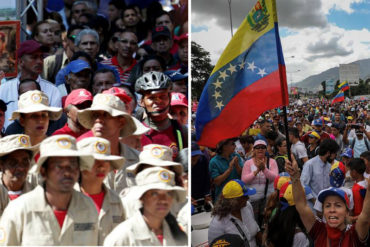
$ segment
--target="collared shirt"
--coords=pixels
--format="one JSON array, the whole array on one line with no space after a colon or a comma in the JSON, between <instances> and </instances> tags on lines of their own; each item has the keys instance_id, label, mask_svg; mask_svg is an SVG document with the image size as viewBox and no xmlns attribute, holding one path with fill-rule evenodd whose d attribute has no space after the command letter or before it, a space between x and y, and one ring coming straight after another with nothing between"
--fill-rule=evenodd
<instances>
[{"instance_id":1,"label":"collared shirt","mask_svg":"<svg viewBox=\"0 0 370 247\"><path fill-rule=\"evenodd\" d=\"M63 127L55 131L52 135L60 135L65 134L70 135L76 138L77 138L82 134L77 133L70 129L70 126L69 128L68 123L66 123Z\"/></svg>"},{"instance_id":2,"label":"collared shirt","mask_svg":"<svg viewBox=\"0 0 370 247\"><path fill-rule=\"evenodd\" d=\"M210 243L216 238L222 235L227 234L234 234L239 235L243 239L242 235L231 219L234 219L244 233L248 240L249 246L253 247L257 246L256 242L255 237L257 233L260 229L254 218L253 208L249 202L247 202L247 205L241 209L241 213L242 221L239 219L229 214L221 219L217 216L213 217L209 226L208 235L208 243Z\"/></svg>"},{"instance_id":3,"label":"collared shirt","mask_svg":"<svg viewBox=\"0 0 370 247\"><path fill-rule=\"evenodd\" d=\"M304 164L303 169L301 176L301 183L310 187L312 191L315 198L317 198L318 195L321 190L326 189L330 187L330 181L329 177L331 165L330 163L326 162L325 163L321 160L319 155L318 155L313 158L309 160Z\"/></svg>"},{"instance_id":4,"label":"collared shirt","mask_svg":"<svg viewBox=\"0 0 370 247\"><path fill-rule=\"evenodd\" d=\"M3 215L0 221L0 228L1 234L0 245L65 245L88 245L92 246L98 244L98 214L92 200L78 191L73 190L72 196L62 228L60 226L51 207L46 200L43 186L37 186L34 190L10 202Z\"/></svg>"},{"instance_id":5,"label":"collared shirt","mask_svg":"<svg viewBox=\"0 0 370 247\"><path fill-rule=\"evenodd\" d=\"M353 157L355 158L359 158L362 153L368 150L365 142L367 141L369 146L370 144L370 143L366 136L364 134L364 136L361 140L357 138L356 134L354 137L355 138L348 138L349 143L349 147L351 147L352 149L353 142L355 142L353 147Z\"/></svg>"},{"instance_id":6,"label":"collared shirt","mask_svg":"<svg viewBox=\"0 0 370 247\"><path fill-rule=\"evenodd\" d=\"M111 58L100 62L102 63L100 64L107 65L108 65L115 68L119 73L119 77L121 84L128 83L135 83L133 82L128 82L128 79L130 75L131 71L136 64L138 62L134 59L133 59L131 64L130 65L127 69L122 69L118 62L117 56L115 56Z\"/></svg>"},{"instance_id":7,"label":"collared shirt","mask_svg":"<svg viewBox=\"0 0 370 247\"><path fill-rule=\"evenodd\" d=\"M240 154L232 153L228 159L227 159L218 154L211 159L209 165L209 169L211 178L214 179L219 176L221 175L227 170L232 159L236 156L238 157L238 162L240 167L243 167L243 164L241 158L239 155ZM238 173L235 167L234 167L230 174L221 184L217 186L216 184L215 189L215 198L217 199L224 185L229 181L233 179L239 179L242 177Z\"/></svg>"},{"instance_id":8,"label":"collared shirt","mask_svg":"<svg viewBox=\"0 0 370 247\"><path fill-rule=\"evenodd\" d=\"M104 242L104 246L187 246L187 241L180 241L174 238L168 225L165 219L162 224L163 230L163 244L159 241L157 237L153 231L151 231L145 221L140 211L137 211L133 216L116 227L106 238Z\"/></svg>"},{"instance_id":9,"label":"collared shirt","mask_svg":"<svg viewBox=\"0 0 370 247\"><path fill-rule=\"evenodd\" d=\"M106 237L112 230L126 219L124 210L121 199L115 192L103 185L103 188L106 193L105 194L102 206L99 214L98 223L98 246L102 246Z\"/></svg>"},{"instance_id":10,"label":"collared shirt","mask_svg":"<svg viewBox=\"0 0 370 247\"><path fill-rule=\"evenodd\" d=\"M10 80L0 86L0 99L4 101L7 105L7 110L5 114L4 128L6 129L13 121L9 121L13 112L18 109L18 89L20 81L20 74L15 78ZM39 75L36 81L40 84L41 91L45 93L48 97L49 101L49 105L55 107L62 107L61 100L61 96L59 90L51 82L44 80Z\"/></svg>"}]
</instances>

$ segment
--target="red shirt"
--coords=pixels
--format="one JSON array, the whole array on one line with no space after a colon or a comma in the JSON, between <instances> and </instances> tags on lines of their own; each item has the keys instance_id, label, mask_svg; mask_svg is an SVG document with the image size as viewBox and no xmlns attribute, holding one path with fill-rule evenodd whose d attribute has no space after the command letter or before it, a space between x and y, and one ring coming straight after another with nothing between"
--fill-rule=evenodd
<instances>
[{"instance_id":1,"label":"red shirt","mask_svg":"<svg viewBox=\"0 0 370 247\"><path fill-rule=\"evenodd\" d=\"M16 199L22 194L8 194L9 199L12 200Z\"/></svg>"},{"instance_id":2,"label":"red shirt","mask_svg":"<svg viewBox=\"0 0 370 247\"><path fill-rule=\"evenodd\" d=\"M77 138L81 135L75 132L70 129L67 123L63 126L63 127L55 131L52 135L52 136L56 135L60 135L65 134L70 135L76 138Z\"/></svg>"},{"instance_id":3,"label":"red shirt","mask_svg":"<svg viewBox=\"0 0 370 247\"><path fill-rule=\"evenodd\" d=\"M92 199L95 205L98 212L99 214L102 207L105 195L105 192L103 191L101 192L99 194L91 195L87 193L83 192L86 195Z\"/></svg>"},{"instance_id":4,"label":"red shirt","mask_svg":"<svg viewBox=\"0 0 370 247\"><path fill-rule=\"evenodd\" d=\"M77 142L83 139L90 137L94 137L94 135L92 131L90 130L85 133L81 135L77 138Z\"/></svg>"},{"instance_id":5,"label":"red shirt","mask_svg":"<svg viewBox=\"0 0 370 247\"><path fill-rule=\"evenodd\" d=\"M62 228L65 217L67 213L67 210L60 211L58 210L53 210L58 222L60 226L60 228Z\"/></svg>"},{"instance_id":6,"label":"red shirt","mask_svg":"<svg viewBox=\"0 0 370 247\"><path fill-rule=\"evenodd\" d=\"M170 147L172 149L173 153L173 158L174 160L177 156L179 151L174 133L173 126L171 125L170 127L165 130L161 131L159 131L152 129L142 136L141 142L143 147L144 146L150 144L159 144ZM144 122L143 124L148 127Z\"/></svg>"},{"instance_id":7,"label":"red shirt","mask_svg":"<svg viewBox=\"0 0 370 247\"><path fill-rule=\"evenodd\" d=\"M101 61L102 64L108 65L113 67L116 68L119 73L121 83L127 83L127 81L130 75L131 71L136 64L138 62L134 59L133 59L131 64L127 69L123 70L120 66L118 62L117 56L115 56L107 60Z\"/></svg>"},{"instance_id":8,"label":"red shirt","mask_svg":"<svg viewBox=\"0 0 370 247\"><path fill-rule=\"evenodd\" d=\"M341 239L338 239L338 242L334 243L333 241L332 246L333 247L355 247L366 246L366 242L361 243L358 236L356 231L355 230L355 224L351 225L347 225L347 227L345 231L343 231ZM323 223L320 219L316 218L316 220L312 228L309 233L314 242L314 246L317 247L327 247L327 231L325 223Z\"/></svg>"}]
</instances>

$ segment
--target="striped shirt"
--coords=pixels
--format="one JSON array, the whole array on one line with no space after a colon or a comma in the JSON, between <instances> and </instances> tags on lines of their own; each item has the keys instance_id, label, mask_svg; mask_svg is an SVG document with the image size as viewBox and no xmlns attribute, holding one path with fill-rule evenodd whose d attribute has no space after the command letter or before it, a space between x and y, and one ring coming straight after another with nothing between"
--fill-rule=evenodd
<instances>
[{"instance_id":1,"label":"striped shirt","mask_svg":"<svg viewBox=\"0 0 370 247\"><path fill-rule=\"evenodd\" d=\"M102 63L102 64L111 66L115 68L119 72L120 80L120 81L122 84L127 83L131 84L133 82L128 82L128 79L130 75L131 71L136 64L138 62L134 59L133 59L131 64L127 69L123 70L120 66L118 62L117 56L115 56L111 58L100 62Z\"/></svg>"}]
</instances>

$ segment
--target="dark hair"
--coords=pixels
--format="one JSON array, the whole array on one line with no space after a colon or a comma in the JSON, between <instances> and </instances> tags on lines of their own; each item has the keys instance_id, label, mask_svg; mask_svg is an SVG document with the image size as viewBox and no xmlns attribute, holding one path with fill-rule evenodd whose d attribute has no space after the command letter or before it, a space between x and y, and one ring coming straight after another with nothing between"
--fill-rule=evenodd
<instances>
[{"instance_id":1,"label":"dark hair","mask_svg":"<svg viewBox=\"0 0 370 247\"><path fill-rule=\"evenodd\" d=\"M211 214L213 216L217 216L221 219L225 217L233 211L240 208L240 198L242 197L234 198L224 198L223 195L220 195L214 206L213 210Z\"/></svg>"},{"instance_id":2,"label":"dark hair","mask_svg":"<svg viewBox=\"0 0 370 247\"><path fill-rule=\"evenodd\" d=\"M156 19L164 15L167 15L171 21L173 25L174 20L173 22L171 15L170 14L170 13L164 10L163 10L161 11L160 11L155 14L154 20L154 24L155 26Z\"/></svg>"},{"instance_id":3,"label":"dark hair","mask_svg":"<svg viewBox=\"0 0 370 247\"><path fill-rule=\"evenodd\" d=\"M294 128L289 128L288 131L288 133L293 135L295 138L299 138L299 130L297 128L293 127Z\"/></svg>"},{"instance_id":4,"label":"dark hair","mask_svg":"<svg viewBox=\"0 0 370 247\"><path fill-rule=\"evenodd\" d=\"M306 230L296 209L295 206L288 206L285 210L281 210L280 203L278 207L276 213L268 224L267 240L273 244L273 246L292 246L295 234L297 225L308 238Z\"/></svg>"},{"instance_id":5,"label":"dark hair","mask_svg":"<svg viewBox=\"0 0 370 247\"><path fill-rule=\"evenodd\" d=\"M181 164L183 167L184 172L187 173L188 173L188 148L185 148L181 150L175 159L175 162L181 163Z\"/></svg>"},{"instance_id":6,"label":"dark hair","mask_svg":"<svg viewBox=\"0 0 370 247\"><path fill-rule=\"evenodd\" d=\"M366 166L364 162L361 158L355 158L351 160L350 161L348 164L348 168L349 166L350 170L353 170L362 175L365 171L366 170Z\"/></svg>"},{"instance_id":7,"label":"dark hair","mask_svg":"<svg viewBox=\"0 0 370 247\"><path fill-rule=\"evenodd\" d=\"M136 9L137 6L135 5L129 5L125 7L122 12L122 19L124 17L124 13L125 11L130 9L133 10L135 10L133 11L137 14L135 15L138 15L138 13Z\"/></svg>"},{"instance_id":8,"label":"dark hair","mask_svg":"<svg viewBox=\"0 0 370 247\"><path fill-rule=\"evenodd\" d=\"M108 5L112 5L116 8L120 10L123 10L126 6L125 1L119 0L111 0Z\"/></svg>"},{"instance_id":9,"label":"dark hair","mask_svg":"<svg viewBox=\"0 0 370 247\"><path fill-rule=\"evenodd\" d=\"M34 82L36 86L37 90L41 91L41 89L40 85L36 80L28 78L24 79L23 79L19 82L18 89L18 95L20 95L20 88L22 84L29 82Z\"/></svg>"},{"instance_id":10,"label":"dark hair","mask_svg":"<svg viewBox=\"0 0 370 247\"><path fill-rule=\"evenodd\" d=\"M319 148L318 155L323 156L328 152L333 153L331 154L338 152L339 148L339 145L335 142L337 141L328 138L323 140L322 140L319 146Z\"/></svg>"},{"instance_id":11,"label":"dark hair","mask_svg":"<svg viewBox=\"0 0 370 247\"><path fill-rule=\"evenodd\" d=\"M77 60L80 57L84 57L88 60L91 67L92 67L93 71L95 71L94 65L96 64L94 62L90 55L83 51L78 51L76 52L75 52L71 58L71 61Z\"/></svg>"},{"instance_id":12,"label":"dark hair","mask_svg":"<svg viewBox=\"0 0 370 247\"><path fill-rule=\"evenodd\" d=\"M186 233L182 230L181 229L175 217L170 213L169 212L165 218L166 221L169 226L169 227L174 238L174 239L186 242L188 238L187 237Z\"/></svg>"},{"instance_id":13,"label":"dark hair","mask_svg":"<svg viewBox=\"0 0 370 247\"><path fill-rule=\"evenodd\" d=\"M361 153L360 157L365 159L369 161L370 161L370 151L366 151L362 153Z\"/></svg>"},{"instance_id":14,"label":"dark hair","mask_svg":"<svg viewBox=\"0 0 370 247\"><path fill-rule=\"evenodd\" d=\"M97 74L102 73L112 73L112 74L115 79L116 80L114 71L111 69L103 67L104 68L101 68L96 71L95 72L93 76L93 79Z\"/></svg>"},{"instance_id":15,"label":"dark hair","mask_svg":"<svg viewBox=\"0 0 370 247\"><path fill-rule=\"evenodd\" d=\"M140 66L139 64L141 71L141 75L142 73L144 64L148 61L151 60L156 60L160 63L160 67L161 66L163 70L166 70L166 67L165 62L163 58L157 55L148 55L147 57L146 55L142 61L140 61Z\"/></svg>"},{"instance_id":16,"label":"dark hair","mask_svg":"<svg viewBox=\"0 0 370 247\"><path fill-rule=\"evenodd\" d=\"M239 136L239 140L241 144L247 144L245 143L254 144L254 140L255 141L253 137L254 136L245 135L240 137Z\"/></svg>"},{"instance_id":17,"label":"dark hair","mask_svg":"<svg viewBox=\"0 0 370 247\"><path fill-rule=\"evenodd\" d=\"M274 141L278 138L278 134L277 132L272 130L273 131L268 131L266 135L266 138L270 140Z\"/></svg>"},{"instance_id":18,"label":"dark hair","mask_svg":"<svg viewBox=\"0 0 370 247\"><path fill-rule=\"evenodd\" d=\"M277 147L281 147L284 141L286 141L286 139L281 138L280 140L279 138L275 144Z\"/></svg>"},{"instance_id":19,"label":"dark hair","mask_svg":"<svg viewBox=\"0 0 370 247\"><path fill-rule=\"evenodd\" d=\"M50 24L45 20L41 21L40 21L36 23L32 30L31 38L32 36L33 40L37 34L38 36L39 30L38 31L39 26L41 26L43 24Z\"/></svg>"},{"instance_id":20,"label":"dark hair","mask_svg":"<svg viewBox=\"0 0 370 247\"><path fill-rule=\"evenodd\" d=\"M83 30L84 28L83 26L79 25L70 25L67 32L67 37L69 37L74 30L79 29Z\"/></svg>"}]
</instances>

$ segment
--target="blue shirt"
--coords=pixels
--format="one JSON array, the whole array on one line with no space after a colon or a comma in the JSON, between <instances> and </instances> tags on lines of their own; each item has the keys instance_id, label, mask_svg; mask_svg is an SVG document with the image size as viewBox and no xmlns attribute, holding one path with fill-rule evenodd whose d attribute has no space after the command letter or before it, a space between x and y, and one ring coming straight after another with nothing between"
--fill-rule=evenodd
<instances>
[{"instance_id":1,"label":"blue shirt","mask_svg":"<svg viewBox=\"0 0 370 247\"><path fill-rule=\"evenodd\" d=\"M210 160L209 169L211 178L214 179L219 176L223 174L229 167L229 164L234 157L237 156L238 158L240 168L244 166L243 165L241 157L236 153L232 153L227 160L226 158L225 158L218 154ZM215 199L217 200L218 197L222 190L222 189L226 183L233 179L240 179L241 177L238 173L235 167L234 167L229 176L219 185L215 185Z\"/></svg>"},{"instance_id":2,"label":"blue shirt","mask_svg":"<svg viewBox=\"0 0 370 247\"><path fill-rule=\"evenodd\" d=\"M319 155L318 155L313 158L309 160L304 164L303 169L300 180L301 180L302 185L306 185L311 188L312 192L316 199L320 191L326 189L330 187L330 181L329 177L331 166L331 164L327 162L325 163L321 160Z\"/></svg>"}]
</instances>

